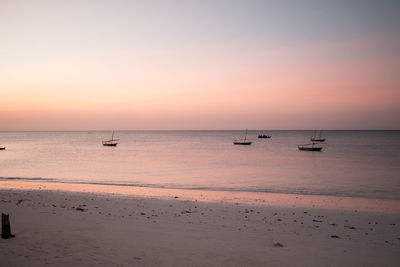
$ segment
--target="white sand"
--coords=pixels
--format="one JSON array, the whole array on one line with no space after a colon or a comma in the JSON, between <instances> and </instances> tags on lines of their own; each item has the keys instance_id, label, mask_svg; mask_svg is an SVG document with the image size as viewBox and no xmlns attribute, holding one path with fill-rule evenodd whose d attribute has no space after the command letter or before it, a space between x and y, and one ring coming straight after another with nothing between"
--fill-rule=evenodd
<instances>
[{"instance_id":1,"label":"white sand","mask_svg":"<svg viewBox=\"0 0 400 267\"><path fill-rule=\"evenodd\" d=\"M97 186L68 185L20 182L0 182L0 211L10 214L12 233L17 236L12 239L0 239L0 266L213 266L400 266L400 202L378 200L374 201L344 198L311 197L288 195L231 193L182 190L167 191L138 188L132 194L103 192ZM112 188L112 192L117 192L119 188ZM93 191L94 193L77 191Z\"/></svg>"}]
</instances>

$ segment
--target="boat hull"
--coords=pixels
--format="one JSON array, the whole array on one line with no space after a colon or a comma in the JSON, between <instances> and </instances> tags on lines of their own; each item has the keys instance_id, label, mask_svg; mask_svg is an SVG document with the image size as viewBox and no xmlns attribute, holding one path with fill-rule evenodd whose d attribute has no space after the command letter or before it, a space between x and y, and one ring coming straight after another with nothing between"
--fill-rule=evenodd
<instances>
[{"instance_id":1,"label":"boat hull","mask_svg":"<svg viewBox=\"0 0 400 267\"><path fill-rule=\"evenodd\" d=\"M118 143L103 143L103 146L107 146L116 147Z\"/></svg>"},{"instance_id":2,"label":"boat hull","mask_svg":"<svg viewBox=\"0 0 400 267\"><path fill-rule=\"evenodd\" d=\"M5 147L0 147L0 150L5 150L7 148Z\"/></svg>"},{"instance_id":3,"label":"boat hull","mask_svg":"<svg viewBox=\"0 0 400 267\"><path fill-rule=\"evenodd\" d=\"M325 142L326 139L324 138L311 138L310 140L313 142Z\"/></svg>"},{"instance_id":4,"label":"boat hull","mask_svg":"<svg viewBox=\"0 0 400 267\"><path fill-rule=\"evenodd\" d=\"M304 147L300 146L299 145L298 150L303 151L321 151L322 149L322 147Z\"/></svg>"},{"instance_id":5,"label":"boat hull","mask_svg":"<svg viewBox=\"0 0 400 267\"><path fill-rule=\"evenodd\" d=\"M235 141L232 143L235 145L251 145L252 143L253 142L249 142L245 141L247 142Z\"/></svg>"},{"instance_id":6,"label":"boat hull","mask_svg":"<svg viewBox=\"0 0 400 267\"><path fill-rule=\"evenodd\" d=\"M259 135L258 138L271 138L271 136L267 135Z\"/></svg>"}]
</instances>

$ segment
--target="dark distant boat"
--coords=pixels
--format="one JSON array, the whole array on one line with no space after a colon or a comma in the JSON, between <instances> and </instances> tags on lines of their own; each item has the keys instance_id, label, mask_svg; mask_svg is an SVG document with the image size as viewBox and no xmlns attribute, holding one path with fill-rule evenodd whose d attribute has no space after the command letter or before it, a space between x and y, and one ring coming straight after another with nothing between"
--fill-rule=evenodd
<instances>
[{"instance_id":1,"label":"dark distant boat","mask_svg":"<svg viewBox=\"0 0 400 267\"><path fill-rule=\"evenodd\" d=\"M247 138L247 128L246 130L245 137L244 139L234 140L233 143L235 145L251 145L252 143L252 141L248 141Z\"/></svg>"},{"instance_id":2,"label":"dark distant boat","mask_svg":"<svg viewBox=\"0 0 400 267\"><path fill-rule=\"evenodd\" d=\"M264 134L260 134L259 133L258 138L271 138L271 136L269 135Z\"/></svg>"},{"instance_id":3,"label":"dark distant boat","mask_svg":"<svg viewBox=\"0 0 400 267\"><path fill-rule=\"evenodd\" d=\"M113 146L113 147L117 146L118 142L115 141L119 141L119 139L115 139L113 138L114 136L114 132L113 130L112 137L110 140L102 141L103 146Z\"/></svg>"},{"instance_id":4,"label":"dark distant boat","mask_svg":"<svg viewBox=\"0 0 400 267\"><path fill-rule=\"evenodd\" d=\"M310 144L306 144L298 145L298 150L305 151L321 151L323 147L321 146L314 146L318 143L314 143L314 142Z\"/></svg>"},{"instance_id":5,"label":"dark distant boat","mask_svg":"<svg viewBox=\"0 0 400 267\"><path fill-rule=\"evenodd\" d=\"M5 150L7 148L5 147L0 147L0 150Z\"/></svg>"},{"instance_id":6,"label":"dark distant boat","mask_svg":"<svg viewBox=\"0 0 400 267\"><path fill-rule=\"evenodd\" d=\"M326 138L323 138L322 135L322 131L319 131L319 135L317 135L317 131L315 131L314 134L314 136L313 136L309 139L313 142L325 142Z\"/></svg>"}]
</instances>

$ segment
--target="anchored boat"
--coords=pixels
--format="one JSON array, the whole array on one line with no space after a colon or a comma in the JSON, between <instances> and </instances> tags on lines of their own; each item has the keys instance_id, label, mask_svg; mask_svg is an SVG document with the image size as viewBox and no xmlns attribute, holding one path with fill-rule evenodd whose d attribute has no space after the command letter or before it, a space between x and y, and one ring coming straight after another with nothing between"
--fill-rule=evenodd
<instances>
[{"instance_id":1,"label":"anchored boat","mask_svg":"<svg viewBox=\"0 0 400 267\"><path fill-rule=\"evenodd\" d=\"M319 135L317 135L317 131L315 131L314 134L314 136L313 136L309 139L313 142L325 142L326 139L322 137L322 131L319 131Z\"/></svg>"},{"instance_id":2,"label":"anchored boat","mask_svg":"<svg viewBox=\"0 0 400 267\"><path fill-rule=\"evenodd\" d=\"M271 136L269 135L264 134L260 134L259 133L258 138L271 138Z\"/></svg>"},{"instance_id":3,"label":"anchored boat","mask_svg":"<svg viewBox=\"0 0 400 267\"><path fill-rule=\"evenodd\" d=\"M251 145L252 143L252 141L248 141L247 138L247 128L246 130L245 137L244 139L234 140L233 143L235 145Z\"/></svg>"},{"instance_id":4,"label":"anchored boat","mask_svg":"<svg viewBox=\"0 0 400 267\"><path fill-rule=\"evenodd\" d=\"M113 146L113 147L117 146L119 139L115 139L113 138L114 136L114 130L112 133L112 138L110 140L102 141L103 146Z\"/></svg>"},{"instance_id":5,"label":"anchored boat","mask_svg":"<svg viewBox=\"0 0 400 267\"><path fill-rule=\"evenodd\" d=\"M318 143L314 143L314 142L310 144L306 144L298 145L298 150L305 151L321 151L323 147L319 145L318 146L314 146Z\"/></svg>"}]
</instances>

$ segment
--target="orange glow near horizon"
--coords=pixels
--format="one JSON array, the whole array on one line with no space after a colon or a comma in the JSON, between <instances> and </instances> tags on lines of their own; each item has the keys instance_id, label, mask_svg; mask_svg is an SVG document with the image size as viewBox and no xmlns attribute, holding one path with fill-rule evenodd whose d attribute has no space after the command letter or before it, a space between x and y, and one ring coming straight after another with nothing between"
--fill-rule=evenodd
<instances>
[{"instance_id":1,"label":"orange glow near horizon","mask_svg":"<svg viewBox=\"0 0 400 267\"><path fill-rule=\"evenodd\" d=\"M1 66L0 84L2 103L0 110L0 130L75 130L98 129L262 129L312 129L316 128L333 129L399 129L400 78L400 55L395 47L400 43L400 38L394 34L371 35L333 41L316 40L312 42L277 44L252 40L231 41L186 43L146 43L138 48L131 39L132 47L126 46L122 48L113 42L104 47L94 39L85 40L92 45L87 51L71 50L63 47L63 39L69 30L83 34L78 24L56 33L60 40L51 39L46 32L39 32L51 44L56 43L55 50L46 49L47 43L18 43L22 55L7 56ZM69 36L66 40L79 43L79 39ZM15 33L10 28L9 36L28 33ZM5 44L6 51L15 51Z\"/></svg>"}]
</instances>

